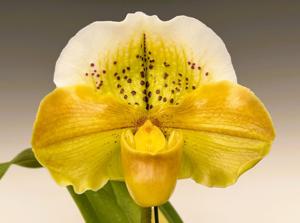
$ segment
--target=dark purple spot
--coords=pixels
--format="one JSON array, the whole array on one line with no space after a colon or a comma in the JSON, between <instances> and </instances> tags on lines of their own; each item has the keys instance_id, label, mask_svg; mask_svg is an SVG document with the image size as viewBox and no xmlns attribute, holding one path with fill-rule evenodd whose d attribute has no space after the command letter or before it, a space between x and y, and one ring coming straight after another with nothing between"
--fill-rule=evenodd
<instances>
[{"instance_id":1,"label":"dark purple spot","mask_svg":"<svg viewBox=\"0 0 300 223\"><path fill-rule=\"evenodd\" d=\"M146 88L147 88L151 85L150 84L147 80L146 84Z\"/></svg>"},{"instance_id":2,"label":"dark purple spot","mask_svg":"<svg viewBox=\"0 0 300 223\"><path fill-rule=\"evenodd\" d=\"M171 65L166 62L165 62L163 63L165 67L169 67Z\"/></svg>"},{"instance_id":3,"label":"dark purple spot","mask_svg":"<svg viewBox=\"0 0 300 223\"><path fill-rule=\"evenodd\" d=\"M148 101L148 97L146 96L142 99L147 103Z\"/></svg>"}]
</instances>

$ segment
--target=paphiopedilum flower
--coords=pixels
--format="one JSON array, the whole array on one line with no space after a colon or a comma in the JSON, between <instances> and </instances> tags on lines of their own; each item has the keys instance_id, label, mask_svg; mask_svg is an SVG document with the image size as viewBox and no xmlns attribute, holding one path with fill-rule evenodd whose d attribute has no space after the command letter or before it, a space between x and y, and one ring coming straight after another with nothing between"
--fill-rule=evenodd
<instances>
[{"instance_id":1,"label":"paphiopedilum flower","mask_svg":"<svg viewBox=\"0 0 300 223\"><path fill-rule=\"evenodd\" d=\"M247 88L237 84L236 77L229 55L223 42L212 30L196 19L184 16L179 16L165 22L154 16L148 16L139 12L127 16L123 22L94 22L77 33L69 42L62 52L56 64L54 79L57 88L42 100L35 123L32 144L35 155L42 165L46 167L59 185L72 185L78 194L90 189L97 190L104 186L108 180L124 180L133 199L141 206L154 206L166 202L174 189L177 179L192 178L198 183L212 187L225 187L234 183L240 175L253 166L268 153L274 137L274 131L271 119L266 109L259 99Z\"/></svg>"}]
</instances>

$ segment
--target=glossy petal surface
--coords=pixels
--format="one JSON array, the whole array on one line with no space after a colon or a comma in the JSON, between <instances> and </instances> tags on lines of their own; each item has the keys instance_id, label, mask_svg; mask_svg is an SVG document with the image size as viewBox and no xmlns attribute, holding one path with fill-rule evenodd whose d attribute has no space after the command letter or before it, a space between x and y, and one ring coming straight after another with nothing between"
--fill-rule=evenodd
<instances>
[{"instance_id":1,"label":"glossy petal surface","mask_svg":"<svg viewBox=\"0 0 300 223\"><path fill-rule=\"evenodd\" d=\"M120 178L122 174L120 165L119 146L120 134L124 129L134 127L140 116L138 110L116 100L110 96L101 96L92 88L85 86L58 88L47 96L41 103L35 124L32 142L34 152L37 158L43 165L49 169L52 175L59 184L66 185L72 184L77 192L82 192L88 189L96 190L105 184L108 179L116 179Z\"/></svg>"},{"instance_id":2,"label":"glossy petal surface","mask_svg":"<svg viewBox=\"0 0 300 223\"><path fill-rule=\"evenodd\" d=\"M204 85L186 97L179 106L158 109L153 111L153 115L157 118L162 128L166 128L167 133L171 129L183 129L184 139L184 162L182 166L181 177L192 177L198 182L210 186L216 186L221 187L229 185L235 182L240 174L254 165L268 153L271 144L274 138L274 131L271 119L266 109L257 97L248 89L239 85L224 81L210 84Z\"/></svg>"}]
</instances>

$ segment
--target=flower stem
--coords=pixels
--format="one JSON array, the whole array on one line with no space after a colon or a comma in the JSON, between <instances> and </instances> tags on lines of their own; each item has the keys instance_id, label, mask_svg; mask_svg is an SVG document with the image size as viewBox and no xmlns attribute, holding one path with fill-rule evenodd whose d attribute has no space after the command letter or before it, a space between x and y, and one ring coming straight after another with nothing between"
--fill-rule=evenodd
<instances>
[{"instance_id":1,"label":"flower stem","mask_svg":"<svg viewBox=\"0 0 300 223\"><path fill-rule=\"evenodd\" d=\"M144 208L142 209L141 218L141 223L151 223L151 208Z\"/></svg>"},{"instance_id":2,"label":"flower stem","mask_svg":"<svg viewBox=\"0 0 300 223\"><path fill-rule=\"evenodd\" d=\"M154 215L155 223L159 223L159 216L158 207L156 206L154 206Z\"/></svg>"}]
</instances>

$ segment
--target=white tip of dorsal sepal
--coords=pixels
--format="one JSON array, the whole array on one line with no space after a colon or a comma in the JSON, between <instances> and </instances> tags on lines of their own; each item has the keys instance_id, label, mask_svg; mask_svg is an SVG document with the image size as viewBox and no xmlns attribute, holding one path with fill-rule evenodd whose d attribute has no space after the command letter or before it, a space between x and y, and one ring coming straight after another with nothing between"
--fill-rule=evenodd
<instances>
[{"instance_id":1,"label":"white tip of dorsal sepal","mask_svg":"<svg viewBox=\"0 0 300 223\"><path fill-rule=\"evenodd\" d=\"M157 15L149 15L143 12L139 11L132 13L128 13L125 18L122 22L130 24L131 23L139 23L145 25L153 23L162 22Z\"/></svg>"},{"instance_id":2,"label":"white tip of dorsal sepal","mask_svg":"<svg viewBox=\"0 0 300 223\"><path fill-rule=\"evenodd\" d=\"M137 17L144 18L154 18L158 19L158 16L156 15L149 15L141 11L135 11L137 12L129 13L127 14L125 20L128 18L134 17L139 18Z\"/></svg>"},{"instance_id":3,"label":"white tip of dorsal sepal","mask_svg":"<svg viewBox=\"0 0 300 223\"><path fill-rule=\"evenodd\" d=\"M140 11L132 13L128 13L124 20L120 22L104 21L95 22L80 30L68 43L62 52L56 64L54 79L55 84L59 87L81 84L85 82L83 76L87 71L91 62L99 62L108 55L113 55L116 49L122 46L127 47L129 42L135 39L139 39L138 36L146 32L150 39L154 36L157 39L171 43L175 46L186 51L187 60L194 60L204 71L210 73L209 77L213 77L212 81L227 80L232 82L236 82L236 77L229 53L226 48L224 43L216 33L200 21L194 18L182 15L176 17L166 21L162 21L157 15L148 15Z\"/></svg>"}]
</instances>

